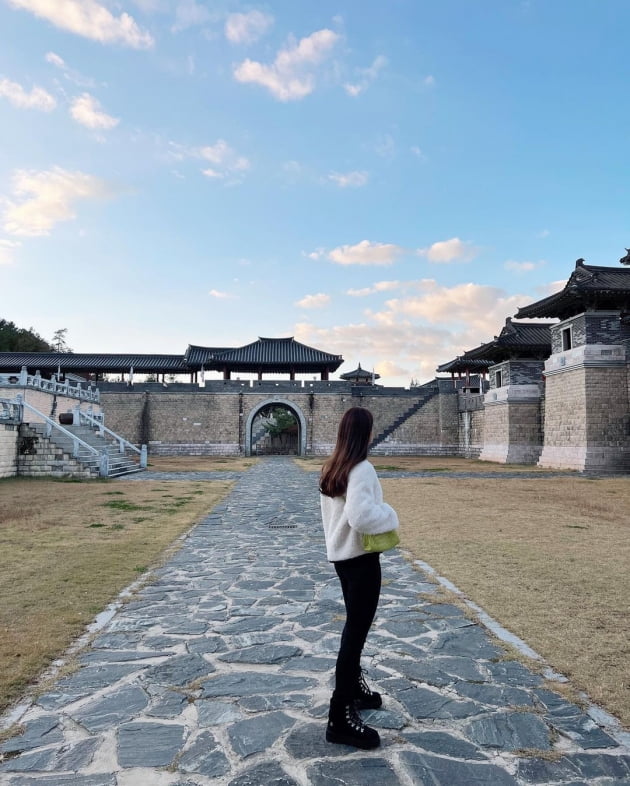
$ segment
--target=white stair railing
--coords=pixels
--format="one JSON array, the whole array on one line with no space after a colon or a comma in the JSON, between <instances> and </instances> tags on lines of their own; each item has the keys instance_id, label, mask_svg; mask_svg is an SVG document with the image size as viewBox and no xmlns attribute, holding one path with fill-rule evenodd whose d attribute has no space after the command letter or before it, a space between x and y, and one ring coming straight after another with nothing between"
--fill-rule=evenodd
<instances>
[{"instance_id":1,"label":"white stair railing","mask_svg":"<svg viewBox=\"0 0 630 786\"><path fill-rule=\"evenodd\" d=\"M20 408L18 402L11 399L0 398L0 422L7 424L19 424L21 419L20 414Z\"/></svg>"},{"instance_id":2,"label":"white stair railing","mask_svg":"<svg viewBox=\"0 0 630 786\"><path fill-rule=\"evenodd\" d=\"M19 373L0 374L0 387L8 388L13 387L25 387L37 389L54 394L96 403L100 402L100 393L98 389L93 389L89 384L87 389L83 389L80 382L73 386L69 380L60 383L56 378L46 379L37 374L33 375L27 373L27 369L23 367Z\"/></svg>"},{"instance_id":3,"label":"white stair railing","mask_svg":"<svg viewBox=\"0 0 630 786\"><path fill-rule=\"evenodd\" d=\"M22 396L18 395L15 402L18 406L20 410L20 422L24 421L23 412L25 408L34 413L43 420L46 425L45 434L49 438L54 428L73 442L73 457L78 459L80 447L82 447L90 454L99 460L99 475L102 477L107 477L109 473L109 455L105 449L100 451L87 443L41 412L27 402L23 400Z\"/></svg>"},{"instance_id":4,"label":"white stair railing","mask_svg":"<svg viewBox=\"0 0 630 786\"><path fill-rule=\"evenodd\" d=\"M101 414L97 417L90 411L81 410L78 406L73 411L73 419L74 425L81 425L85 422L97 428L102 438L106 432L118 442L120 454L124 454L126 448L140 455L140 462L139 466L144 470L147 466L148 454L146 445L143 445L139 448L105 426Z\"/></svg>"}]
</instances>

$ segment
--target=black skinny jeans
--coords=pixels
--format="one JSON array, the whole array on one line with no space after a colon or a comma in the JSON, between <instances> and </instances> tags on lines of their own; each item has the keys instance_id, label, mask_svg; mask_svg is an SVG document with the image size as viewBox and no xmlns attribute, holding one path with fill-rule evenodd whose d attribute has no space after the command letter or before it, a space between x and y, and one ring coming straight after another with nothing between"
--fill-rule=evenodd
<instances>
[{"instance_id":1,"label":"black skinny jeans","mask_svg":"<svg viewBox=\"0 0 630 786\"><path fill-rule=\"evenodd\" d=\"M379 553L368 553L354 558L333 563L341 584L346 610L346 621L341 638L341 642L336 664L334 697L341 699L351 699L355 695L360 675L360 658L368 633L376 612L381 588L381 571Z\"/></svg>"}]
</instances>

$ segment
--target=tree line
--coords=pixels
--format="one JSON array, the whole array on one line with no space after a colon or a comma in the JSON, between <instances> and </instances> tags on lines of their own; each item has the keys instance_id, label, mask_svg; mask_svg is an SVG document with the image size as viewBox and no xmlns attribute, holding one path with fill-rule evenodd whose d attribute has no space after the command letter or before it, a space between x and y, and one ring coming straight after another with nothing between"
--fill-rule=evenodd
<instances>
[{"instance_id":1,"label":"tree line","mask_svg":"<svg viewBox=\"0 0 630 786\"><path fill-rule=\"evenodd\" d=\"M18 327L14 322L0 318L0 352L72 352L66 342L67 328L56 330L50 343L40 336L32 327L27 329Z\"/></svg>"}]
</instances>

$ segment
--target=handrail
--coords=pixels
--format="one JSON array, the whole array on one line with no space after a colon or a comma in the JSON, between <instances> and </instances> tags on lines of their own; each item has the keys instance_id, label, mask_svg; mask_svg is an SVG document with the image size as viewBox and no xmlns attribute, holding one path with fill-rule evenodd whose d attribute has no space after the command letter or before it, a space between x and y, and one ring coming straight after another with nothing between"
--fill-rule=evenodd
<instances>
[{"instance_id":1,"label":"handrail","mask_svg":"<svg viewBox=\"0 0 630 786\"><path fill-rule=\"evenodd\" d=\"M50 379L45 379L38 374L32 375L27 373L26 367L23 367L19 373L6 373L0 374L0 387L28 387L59 395L64 395L69 397L96 403L100 403L100 393L98 389L92 389L90 384L85 391L79 382L76 386L71 385L69 379L64 382L59 382L56 378Z\"/></svg>"},{"instance_id":2,"label":"handrail","mask_svg":"<svg viewBox=\"0 0 630 786\"><path fill-rule=\"evenodd\" d=\"M7 398L0 398L0 420L1 422L14 424L19 423L21 419L20 414L20 410L18 402Z\"/></svg>"},{"instance_id":3,"label":"handrail","mask_svg":"<svg viewBox=\"0 0 630 786\"><path fill-rule=\"evenodd\" d=\"M20 418L23 422L23 409L27 408L43 419L46 424L46 436L50 437L53 428L58 430L73 442L73 457L77 459L79 452L79 445L87 449L89 453L99 458L99 476L104 477L108 476L109 464L109 457L106 450L98 450L69 431L24 400L19 394L16 398L16 402L22 411Z\"/></svg>"},{"instance_id":4,"label":"handrail","mask_svg":"<svg viewBox=\"0 0 630 786\"><path fill-rule=\"evenodd\" d=\"M81 419L85 419L92 425L97 426L101 437L106 432L114 438L119 443L119 452L125 454L125 448L132 450L140 455L140 468L147 468L147 445L142 445L140 449L128 441L105 426L101 419L97 419L89 412L81 410L80 407L76 407L73 413L75 425L81 425Z\"/></svg>"}]
</instances>

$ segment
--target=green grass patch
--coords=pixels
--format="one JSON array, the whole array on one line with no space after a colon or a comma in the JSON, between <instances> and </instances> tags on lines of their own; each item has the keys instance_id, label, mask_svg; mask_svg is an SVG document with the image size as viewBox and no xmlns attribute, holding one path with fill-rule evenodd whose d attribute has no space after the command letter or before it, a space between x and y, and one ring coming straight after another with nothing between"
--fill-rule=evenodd
<instances>
[{"instance_id":1,"label":"green grass patch","mask_svg":"<svg viewBox=\"0 0 630 786\"><path fill-rule=\"evenodd\" d=\"M129 511L151 510L151 507L130 502L123 500L112 500L102 504L102 506L110 508L114 510Z\"/></svg>"}]
</instances>

